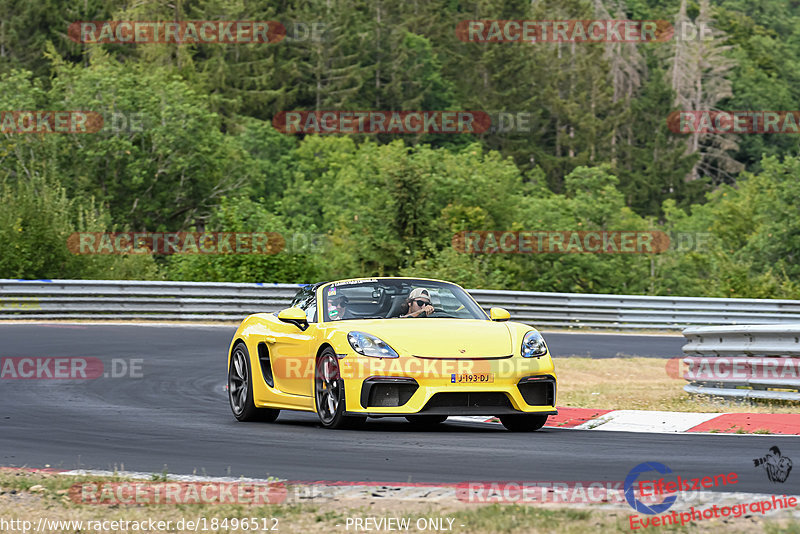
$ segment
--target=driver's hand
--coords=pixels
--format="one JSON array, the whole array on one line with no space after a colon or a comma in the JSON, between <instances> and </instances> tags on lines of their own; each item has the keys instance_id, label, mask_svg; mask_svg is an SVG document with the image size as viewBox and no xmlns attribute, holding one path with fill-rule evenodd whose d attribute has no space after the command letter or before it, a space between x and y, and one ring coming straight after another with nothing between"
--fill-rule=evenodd
<instances>
[{"instance_id":1,"label":"driver's hand","mask_svg":"<svg viewBox=\"0 0 800 534\"><path fill-rule=\"evenodd\" d=\"M435 310L433 306L431 305L427 305L422 308L422 310L426 316L430 316Z\"/></svg>"}]
</instances>

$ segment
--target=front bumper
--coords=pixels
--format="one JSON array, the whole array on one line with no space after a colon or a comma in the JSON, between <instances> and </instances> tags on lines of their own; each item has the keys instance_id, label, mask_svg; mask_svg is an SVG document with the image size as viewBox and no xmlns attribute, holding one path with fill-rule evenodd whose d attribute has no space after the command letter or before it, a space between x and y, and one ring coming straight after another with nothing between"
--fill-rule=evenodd
<instances>
[{"instance_id":1,"label":"front bumper","mask_svg":"<svg viewBox=\"0 0 800 534\"><path fill-rule=\"evenodd\" d=\"M367 357L347 356L340 360L340 368L345 381L346 404L348 413L364 415L495 415L527 413L555 414L557 382L550 357L532 358L512 357L488 360L438 360L422 369L409 365L416 357L382 360L383 369L376 369L375 359L361 360ZM454 383L454 374L491 374L492 383ZM369 365L369 372L348 377L348 373L362 365Z\"/></svg>"}]
</instances>

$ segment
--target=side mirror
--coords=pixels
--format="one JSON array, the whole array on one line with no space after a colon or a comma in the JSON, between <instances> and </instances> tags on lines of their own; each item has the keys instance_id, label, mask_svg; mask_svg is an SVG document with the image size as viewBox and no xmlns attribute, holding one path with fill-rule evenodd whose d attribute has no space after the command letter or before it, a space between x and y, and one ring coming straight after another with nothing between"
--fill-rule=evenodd
<instances>
[{"instance_id":1,"label":"side mirror","mask_svg":"<svg viewBox=\"0 0 800 534\"><path fill-rule=\"evenodd\" d=\"M490 308L490 317L492 321L508 321L510 318L510 313L503 308L495 307Z\"/></svg>"},{"instance_id":2,"label":"side mirror","mask_svg":"<svg viewBox=\"0 0 800 534\"><path fill-rule=\"evenodd\" d=\"M296 307L292 307L280 311L277 316L280 321L295 325L303 331L307 329L309 325L307 319L305 312L301 309Z\"/></svg>"}]
</instances>

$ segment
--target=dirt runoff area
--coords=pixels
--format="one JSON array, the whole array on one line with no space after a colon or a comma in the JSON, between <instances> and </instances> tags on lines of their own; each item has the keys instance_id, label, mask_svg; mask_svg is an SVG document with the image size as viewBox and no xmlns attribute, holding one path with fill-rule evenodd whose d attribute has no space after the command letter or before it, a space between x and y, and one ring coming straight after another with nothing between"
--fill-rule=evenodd
<instances>
[{"instance_id":1,"label":"dirt runoff area","mask_svg":"<svg viewBox=\"0 0 800 534\"><path fill-rule=\"evenodd\" d=\"M625 504L486 503L471 503L454 497L452 492L433 490L414 495L396 493L394 488L380 487L344 491L336 495L308 493L304 487L288 487L295 497L279 504L194 504L190 503L164 504L93 504L81 501L75 488L88 486L94 488L111 483L167 483L155 474L150 482L115 477L68 476L49 472L3 469L0 473L0 531L10 533L77 533L137 532L160 533L216 532L221 533L244 532L321 533L343 532L533 533L558 532L567 533L653 531L757 533L800 532L797 510L770 515L749 512L740 516L696 521L685 525L651 526L653 516L637 515Z\"/></svg>"}]
</instances>

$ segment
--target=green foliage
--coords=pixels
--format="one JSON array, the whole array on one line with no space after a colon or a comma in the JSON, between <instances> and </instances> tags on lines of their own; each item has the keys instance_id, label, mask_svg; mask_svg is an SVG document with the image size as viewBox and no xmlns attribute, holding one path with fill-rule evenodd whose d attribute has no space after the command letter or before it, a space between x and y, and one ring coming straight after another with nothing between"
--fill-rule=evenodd
<instances>
[{"instance_id":1,"label":"green foliage","mask_svg":"<svg viewBox=\"0 0 800 534\"><path fill-rule=\"evenodd\" d=\"M36 173L21 180L15 180L7 175L0 176L0 204L3 208L0 212L0 277L33 279L50 278L121 279L159 279L158 271L150 256L76 255L68 250L67 239L75 232L95 232L107 230L108 216L91 203L82 203L68 198L64 189L52 180Z\"/></svg>"},{"instance_id":2,"label":"green foliage","mask_svg":"<svg viewBox=\"0 0 800 534\"><path fill-rule=\"evenodd\" d=\"M526 197L521 207L519 229L542 232L585 231L652 231L651 224L626 207L622 193L616 187L618 180L606 167L593 168L579 167L564 178L566 194L543 197ZM649 257L641 254L585 253L546 253L521 254L513 259L518 273L515 289L543 291L616 293L647 293L649 280Z\"/></svg>"},{"instance_id":3,"label":"green foliage","mask_svg":"<svg viewBox=\"0 0 800 534\"><path fill-rule=\"evenodd\" d=\"M365 274L387 274L396 272L435 251L450 246L452 235L468 221L481 225L510 225L512 221L507 199L522 187L519 172L510 161L502 160L497 153L484 154L479 145L470 146L457 153L421 146L410 148L398 141L384 146L368 142L357 147L349 138L307 137L294 153L294 179L280 204L280 211L291 228L329 234L335 246L326 261L331 276L349 276L354 269Z\"/></svg>"},{"instance_id":4,"label":"green foliage","mask_svg":"<svg viewBox=\"0 0 800 534\"><path fill-rule=\"evenodd\" d=\"M10 0L0 4L0 110L93 110L105 115L104 130L83 135L0 134L0 275L24 278L59 277L301 282L360 275L423 275L451 279L468 286L532 290L794 298L800 296L800 190L796 135L739 136L722 155L744 165L745 173L727 176L722 187L707 177L688 181L699 155L686 153L686 137L670 132L665 120L677 102L665 43L633 47L561 43L472 43L460 41L454 25L470 19L592 19L607 11L613 18L673 20L682 1L629 0L625 2L472 0L399 3L359 0L315 0L266 4L246 0L177 2L27 2ZM719 83L730 83L733 95L718 103L722 109L791 110L800 107L800 11L794 4L769 0L719 0L711 15L732 48L702 67L710 72L729 59L736 64ZM508 132L496 128L474 135L360 135L290 136L275 131L270 122L278 112L293 110L480 110L525 115L527 122ZM180 255L157 257L72 256L64 244L73 231L275 231L284 237L287 249L274 255ZM282 42L231 45L158 43L130 45L74 43L65 32L71 21L113 19L124 20L270 20L282 22L290 32ZM465 231L591 231L664 231L672 237L672 247L662 254L466 254L452 248L453 235ZM688 2L688 18L699 15L698 3Z\"/></svg>"},{"instance_id":5,"label":"green foliage","mask_svg":"<svg viewBox=\"0 0 800 534\"><path fill-rule=\"evenodd\" d=\"M20 68L34 72L38 78L46 80L50 74L51 64L42 52L48 44L54 47L59 55L79 63L86 46L69 39L67 30L70 24L77 21L109 20L113 11L121 4L122 0L84 0L80 2L66 2L58 0L44 0L33 2L25 0L3 0L0 4L0 72L4 73L13 68Z\"/></svg>"},{"instance_id":6,"label":"green foliage","mask_svg":"<svg viewBox=\"0 0 800 534\"><path fill-rule=\"evenodd\" d=\"M708 204L693 207L690 216L671 202L664 203L667 216L666 228L675 233L704 233L705 244L698 249L681 254L671 253L659 258L657 273L658 286L656 292L662 294L702 295L730 297L774 298L800 298L800 286L796 281L798 273L797 259L800 248L797 205L800 192L796 177L800 167L800 160L796 156L782 161L770 156L762 162L763 172L741 179L738 188L724 187L709 195Z\"/></svg>"},{"instance_id":7,"label":"green foliage","mask_svg":"<svg viewBox=\"0 0 800 534\"><path fill-rule=\"evenodd\" d=\"M155 68L143 65L128 66L102 55L94 58L86 69L63 64L57 67L58 77L54 80L51 98L67 109L92 109L105 115L104 129L96 135L69 136L60 163L64 183L75 193L88 193L108 205L113 219L126 228L156 230L180 230L195 222L204 220L222 196L248 183L247 155L235 138L222 134L219 117L208 109L207 97L199 94L185 82L165 68Z\"/></svg>"},{"instance_id":8,"label":"green foliage","mask_svg":"<svg viewBox=\"0 0 800 534\"><path fill-rule=\"evenodd\" d=\"M318 276L314 266L316 258L302 251L285 249L275 254L178 254L169 256L164 270L168 278L174 280L201 281L263 282L309 282L315 280ZM280 218L266 210L260 203L244 198L237 199L224 199L212 216L205 230L209 232L267 232L279 234L291 246L292 238Z\"/></svg>"}]
</instances>

